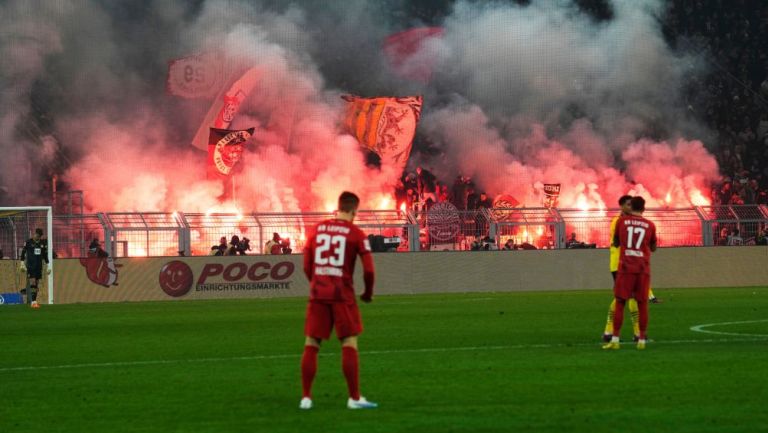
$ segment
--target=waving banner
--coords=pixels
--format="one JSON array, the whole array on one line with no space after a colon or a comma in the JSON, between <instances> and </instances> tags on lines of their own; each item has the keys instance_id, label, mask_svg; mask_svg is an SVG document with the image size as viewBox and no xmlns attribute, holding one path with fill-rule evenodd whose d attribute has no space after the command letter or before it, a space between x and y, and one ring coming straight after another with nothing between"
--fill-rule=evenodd
<instances>
[{"instance_id":1,"label":"waving banner","mask_svg":"<svg viewBox=\"0 0 768 433\"><path fill-rule=\"evenodd\" d=\"M418 123L423 100L421 96L364 98L356 96L342 96L348 103L345 120L345 126L361 145L378 154L381 159L382 166L392 166L402 171L405 167L411 151L412 143Z\"/></svg>"},{"instance_id":2,"label":"waving banner","mask_svg":"<svg viewBox=\"0 0 768 433\"><path fill-rule=\"evenodd\" d=\"M169 62L166 86L168 93L177 96L190 99L197 98L209 98L214 96L219 90L222 78L222 72L221 63L213 53L203 53L173 60Z\"/></svg>"},{"instance_id":3,"label":"waving banner","mask_svg":"<svg viewBox=\"0 0 768 433\"><path fill-rule=\"evenodd\" d=\"M512 196L507 194L503 194L496 197L493 202L493 208L491 212L496 220L501 221L505 221L510 220L514 212L512 209L517 207L520 204L518 200Z\"/></svg>"},{"instance_id":4,"label":"waving banner","mask_svg":"<svg viewBox=\"0 0 768 433\"><path fill-rule=\"evenodd\" d=\"M544 194L543 203L544 207L549 208L557 207L559 197L561 188L561 184L544 184L543 187Z\"/></svg>"},{"instance_id":5,"label":"waving banner","mask_svg":"<svg viewBox=\"0 0 768 433\"><path fill-rule=\"evenodd\" d=\"M209 136L208 149L207 179L224 179L228 178L237 164L240 160L246 143L252 136L254 128L243 130L228 130L224 129L210 128Z\"/></svg>"},{"instance_id":6,"label":"waving banner","mask_svg":"<svg viewBox=\"0 0 768 433\"><path fill-rule=\"evenodd\" d=\"M439 41L444 36L444 30L440 27L418 27L393 34L384 39L383 50L388 62L394 73L401 77L426 83L430 81L437 58L435 42Z\"/></svg>"},{"instance_id":7,"label":"waving banner","mask_svg":"<svg viewBox=\"0 0 768 433\"><path fill-rule=\"evenodd\" d=\"M251 92L258 82L262 72L259 67L253 67L244 72L226 91L219 94L210 108L192 141L193 146L197 147L202 150L206 150L206 148L209 143L209 128L225 129L230 126L235 116L238 112L241 104Z\"/></svg>"}]
</instances>

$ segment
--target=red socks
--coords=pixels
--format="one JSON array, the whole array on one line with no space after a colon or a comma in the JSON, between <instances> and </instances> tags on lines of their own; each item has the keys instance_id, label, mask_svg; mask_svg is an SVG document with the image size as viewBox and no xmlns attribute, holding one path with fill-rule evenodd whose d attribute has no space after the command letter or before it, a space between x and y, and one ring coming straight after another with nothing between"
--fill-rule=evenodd
<instances>
[{"instance_id":1,"label":"red socks","mask_svg":"<svg viewBox=\"0 0 768 433\"><path fill-rule=\"evenodd\" d=\"M319 349L319 347L308 345L306 344L301 361L303 397L311 398L311 388L317 369L317 360Z\"/></svg>"},{"instance_id":2,"label":"red socks","mask_svg":"<svg viewBox=\"0 0 768 433\"><path fill-rule=\"evenodd\" d=\"M358 353L356 349L352 347L342 346L342 369L347 382L349 395L353 400L360 400L359 385L359 366ZM311 398L311 388L317 369L318 347L307 345L304 349L303 355L301 361L303 397Z\"/></svg>"},{"instance_id":3,"label":"red socks","mask_svg":"<svg viewBox=\"0 0 768 433\"><path fill-rule=\"evenodd\" d=\"M648 302L638 302L639 322L640 333L639 338L645 340L649 316L648 311ZM616 302L616 306L614 314L613 327L613 336L619 336L623 321L625 301L617 299Z\"/></svg>"},{"instance_id":4,"label":"red socks","mask_svg":"<svg viewBox=\"0 0 768 433\"><path fill-rule=\"evenodd\" d=\"M622 328L625 307L626 301L622 299L616 298L616 304L614 313L613 326L613 336L617 337L620 336L621 326Z\"/></svg>"},{"instance_id":5,"label":"red socks","mask_svg":"<svg viewBox=\"0 0 768 433\"><path fill-rule=\"evenodd\" d=\"M347 382L350 398L358 401L360 397L359 388L359 365L357 349L352 347L344 346L342 348L342 368Z\"/></svg>"},{"instance_id":6,"label":"red socks","mask_svg":"<svg viewBox=\"0 0 768 433\"><path fill-rule=\"evenodd\" d=\"M646 332L648 324L649 317L648 310L648 302L638 302L639 318L640 339L646 339Z\"/></svg>"}]
</instances>

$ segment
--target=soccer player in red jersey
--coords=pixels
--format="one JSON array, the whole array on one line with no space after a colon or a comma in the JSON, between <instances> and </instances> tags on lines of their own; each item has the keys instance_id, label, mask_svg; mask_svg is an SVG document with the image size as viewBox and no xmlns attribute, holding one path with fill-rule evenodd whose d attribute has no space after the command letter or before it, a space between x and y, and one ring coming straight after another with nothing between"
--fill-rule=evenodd
<instances>
[{"instance_id":1,"label":"soccer player in red jersey","mask_svg":"<svg viewBox=\"0 0 768 433\"><path fill-rule=\"evenodd\" d=\"M616 307L613 325L613 335L610 342L604 345L603 349L620 349L619 339L623 318L625 305L630 298L634 298L638 303L640 332L637 348L643 350L646 345L646 333L648 321L648 297L650 282L650 256L657 246L656 228L653 222L642 217L645 207L645 200L640 196L631 198L631 215L621 216L617 222L613 241L613 245L620 248L619 257L619 265L614 286L614 293L616 300Z\"/></svg>"},{"instance_id":2,"label":"soccer player in red jersey","mask_svg":"<svg viewBox=\"0 0 768 433\"><path fill-rule=\"evenodd\" d=\"M378 404L368 401L360 395L357 338L363 329L360 313L356 301L352 278L358 254L363 263L365 290L360 299L367 303L372 301L374 278L374 266L369 241L365 234L353 223L360 201L356 195L350 192L344 192L339 197L336 218L320 222L310 234L304 252L304 271L310 282L310 294L305 323L305 346L301 362L303 393L300 409L312 409L311 388L317 368L317 357L322 340L329 339L333 326L342 345L342 369L347 382L349 397L347 404L348 409L363 409L376 408Z\"/></svg>"}]
</instances>

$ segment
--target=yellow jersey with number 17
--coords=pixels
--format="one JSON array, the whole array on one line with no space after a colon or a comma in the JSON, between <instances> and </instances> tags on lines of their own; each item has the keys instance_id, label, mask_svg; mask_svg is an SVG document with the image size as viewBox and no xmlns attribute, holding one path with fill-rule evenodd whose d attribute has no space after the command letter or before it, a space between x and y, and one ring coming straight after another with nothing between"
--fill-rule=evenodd
<instances>
[{"instance_id":1,"label":"yellow jersey with number 17","mask_svg":"<svg viewBox=\"0 0 768 433\"><path fill-rule=\"evenodd\" d=\"M619 262L620 248L613 246L613 241L615 233L616 226L620 215L616 215L611 221L610 226L610 235L609 239L610 247L610 260L609 264L610 272L616 272L619 266Z\"/></svg>"}]
</instances>

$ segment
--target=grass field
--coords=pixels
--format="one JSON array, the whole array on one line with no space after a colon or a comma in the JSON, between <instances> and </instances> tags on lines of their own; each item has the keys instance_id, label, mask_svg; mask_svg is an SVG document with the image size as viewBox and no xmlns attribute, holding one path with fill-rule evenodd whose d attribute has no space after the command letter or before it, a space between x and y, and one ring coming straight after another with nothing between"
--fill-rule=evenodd
<instances>
[{"instance_id":1,"label":"grass field","mask_svg":"<svg viewBox=\"0 0 768 433\"><path fill-rule=\"evenodd\" d=\"M362 308L366 330L361 338L361 383L364 396L381 404L378 410L353 412L345 409L346 389L341 371L338 341L327 342L322 350L314 390L315 408L308 412L299 411L300 387L299 362L303 341L304 299L169 302L43 306L38 312L22 306L0 307L0 432L299 432L665 432L768 432L768 287L670 290L656 289L666 303L651 306L650 338L654 341L642 353L629 344L614 352L601 351L599 341L610 296L607 292L482 293L453 295L381 296ZM699 328L717 334L692 331L692 326L736 322ZM632 339L627 323L625 336Z\"/></svg>"}]
</instances>

